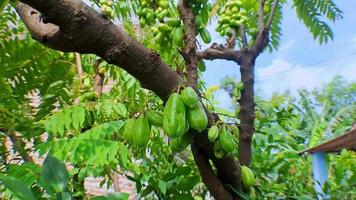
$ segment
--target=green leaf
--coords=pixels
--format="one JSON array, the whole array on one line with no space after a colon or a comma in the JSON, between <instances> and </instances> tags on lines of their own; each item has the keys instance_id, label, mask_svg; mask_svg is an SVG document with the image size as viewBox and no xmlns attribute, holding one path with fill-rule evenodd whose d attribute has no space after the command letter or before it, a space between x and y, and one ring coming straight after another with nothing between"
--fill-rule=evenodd
<instances>
[{"instance_id":1,"label":"green leaf","mask_svg":"<svg viewBox=\"0 0 356 200\"><path fill-rule=\"evenodd\" d=\"M184 191L190 191L195 185L199 183L200 179L200 176L188 176L190 177L186 177L181 180L178 185L177 188Z\"/></svg>"},{"instance_id":2,"label":"green leaf","mask_svg":"<svg viewBox=\"0 0 356 200\"><path fill-rule=\"evenodd\" d=\"M62 162L55 158L50 155L48 155L45 160L42 169L42 175L45 182L47 184L55 191L58 192L62 192L66 190L67 189L68 181L68 173L65 166Z\"/></svg>"},{"instance_id":3,"label":"green leaf","mask_svg":"<svg viewBox=\"0 0 356 200\"><path fill-rule=\"evenodd\" d=\"M71 200L72 199L72 195L68 192L63 192L61 193L57 193L57 200Z\"/></svg>"},{"instance_id":4,"label":"green leaf","mask_svg":"<svg viewBox=\"0 0 356 200\"><path fill-rule=\"evenodd\" d=\"M0 174L0 181L11 191L12 191L15 196L22 200L35 200L35 199L31 190L28 188L26 186L22 181L13 177L2 175L4 174Z\"/></svg>"},{"instance_id":5,"label":"green leaf","mask_svg":"<svg viewBox=\"0 0 356 200\"><path fill-rule=\"evenodd\" d=\"M113 108L116 113L123 117L126 117L127 115L127 110L124 104L120 103L119 103L115 105L114 104Z\"/></svg>"},{"instance_id":6,"label":"green leaf","mask_svg":"<svg viewBox=\"0 0 356 200\"><path fill-rule=\"evenodd\" d=\"M158 185L159 188L161 192L165 195L166 194L167 186L166 182L165 182L161 180L159 180Z\"/></svg>"},{"instance_id":7,"label":"green leaf","mask_svg":"<svg viewBox=\"0 0 356 200\"><path fill-rule=\"evenodd\" d=\"M295 199L296 200L313 200L315 199L309 196L303 196L305 195L301 196L292 196L291 198Z\"/></svg>"},{"instance_id":8,"label":"green leaf","mask_svg":"<svg viewBox=\"0 0 356 200\"><path fill-rule=\"evenodd\" d=\"M128 200L129 196L130 195L126 193L122 193L118 192L119 193L109 193L108 195L104 196L98 196L96 197L90 199L92 200Z\"/></svg>"}]
</instances>

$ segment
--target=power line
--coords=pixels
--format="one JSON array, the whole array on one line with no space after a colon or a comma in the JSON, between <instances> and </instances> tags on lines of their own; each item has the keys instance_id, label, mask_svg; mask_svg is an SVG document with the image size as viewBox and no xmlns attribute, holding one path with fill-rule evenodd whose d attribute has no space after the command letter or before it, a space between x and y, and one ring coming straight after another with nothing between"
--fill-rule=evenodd
<instances>
[{"instance_id":1,"label":"power line","mask_svg":"<svg viewBox=\"0 0 356 200\"><path fill-rule=\"evenodd\" d=\"M274 73L262 76L255 80L257 81L262 81L269 77L277 75L286 73L288 72L310 67L322 64L332 61L336 60L353 55L356 55L356 51L343 55L339 56L324 60L314 63L306 65L300 66L302 67L294 68L290 69Z\"/></svg>"}]
</instances>

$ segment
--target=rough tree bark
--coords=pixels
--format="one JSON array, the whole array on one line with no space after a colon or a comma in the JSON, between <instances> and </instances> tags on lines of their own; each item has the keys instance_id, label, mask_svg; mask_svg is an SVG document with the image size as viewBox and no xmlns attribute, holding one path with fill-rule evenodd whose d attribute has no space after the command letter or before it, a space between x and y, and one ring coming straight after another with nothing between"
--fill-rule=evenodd
<instances>
[{"instance_id":1,"label":"rough tree bark","mask_svg":"<svg viewBox=\"0 0 356 200\"><path fill-rule=\"evenodd\" d=\"M34 38L43 44L55 49L66 52L91 53L96 54L108 62L120 66L139 80L144 88L149 89L156 93L162 100L166 100L169 95L180 85L181 77L160 59L159 55L153 51L146 48L120 29L107 19L79 0L21 0L17 7L17 10ZM231 192L221 186L228 184L236 188L240 187L239 166L236 161L231 155L227 156L223 159L218 159L214 156L212 143L202 141L208 141L207 134L202 134L194 141L193 148L194 154L198 156L196 160L205 184L206 184L216 199L236 199ZM187 49L184 52L192 55L196 54L186 63L192 65L188 68L196 71L196 63L198 56L195 49ZM205 161L211 159L214 163L218 170L218 176L214 173L210 164L199 163L201 159L202 155ZM192 75L190 83L191 85L198 79ZM208 177L213 177L215 185L210 183ZM209 119L214 119L209 112ZM39 16L41 12L43 19ZM192 24L192 21L186 25Z\"/></svg>"},{"instance_id":2,"label":"rough tree bark","mask_svg":"<svg viewBox=\"0 0 356 200\"><path fill-rule=\"evenodd\" d=\"M190 132L193 136L193 144L191 144L191 148L196 165L197 164L199 171L206 186L216 199L227 200L232 200L237 198L224 187L223 184L229 184L236 188L240 186L239 175L240 172L239 167L232 156L226 156L226 158L230 158L229 162L223 159L217 159L214 154L211 143L207 142L207 137L199 137L200 134L191 129ZM195 17L192 7L189 6L187 1L183 0L180 0L177 5L180 17L184 25L184 30L185 46L181 53L182 54L186 64L186 86L194 87L197 91L198 81L198 69L197 65L199 57L197 50L196 36ZM209 158L213 161L219 172L218 177L216 176L210 163ZM215 118L207 111L210 124L214 124ZM227 164L231 166L226 166Z\"/></svg>"},{"instance_id":3,"label":"rough tree bark","mask_svg":"<svg viewBox=\"0 0 356 200\"><path fill-rule=\"evenodd\" d=\"M273 0L271 11L269 14L267 22L265 24L263 7L264 9L265 0L259 0L258 25L259 31L254 42L250 46L245 34L246 32L243 26L240 27L240 31L242 42L242 48L238 50L233 49L230 39L226 45L221 45L213 44L210 48L198 53L200 58L209 60L222 59L236 62L240 68L241 80L244 84L244 88L241 93L241 97L239 101L240 105L240 111L239 116L240 120L239 131L240 129L239 146L239 164L250 166L252 151L252 139L254 131L255 108L254 99L254 68L256 59L263 51L267 46L269 42L269 33L279 1L280 0Z\"/></svg>"}]
</instances>

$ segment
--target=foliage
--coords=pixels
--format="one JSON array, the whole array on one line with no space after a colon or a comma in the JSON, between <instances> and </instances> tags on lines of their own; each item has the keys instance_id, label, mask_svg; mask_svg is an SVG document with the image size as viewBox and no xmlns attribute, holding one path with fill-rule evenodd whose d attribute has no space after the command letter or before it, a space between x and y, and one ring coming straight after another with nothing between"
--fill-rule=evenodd
<instances>
[{"instance_id":1,"label":"foliage","mask_svg":"<svg viewBox=\"0 0 356 200\"><path fill-rule=\"evenodd\" d=\"M316 89L311 92L304 90L299 91L298 96L294 97L287 93L282 95L278 94L274 94L270 99L263 99L258 97L256 100L257 106L255 127L256 131L253 144L254 148L252 165L257 175L258 194L269 199L283 199L287 198L300 199L304 198L315 199L316 195L313 188L313 181L311 173L311 161L310 156L304 156L297 154L311 146L316 145L336 137L351 129L356 117L355 110L355 83L348 83L340 77L335 77L332 81L320 89ZM356 154L350 151L343 150L340 154L328 154L329 174L329 180L324 187L326 192L330 194L333 199L351 199L355 197L354 192L349 188L354 186L356 182L355 176L356 174L355 168L350 165L354 160ZM230 76L222 81L228 92L232 90L236 87L236 82ZM230 87L225 86L230 82ZM327 125L322 125L321 120Z\"/></svg>"},{"instance_id":2,"label":"foliage","mask_svg":"<svg viewBox=\"0 0 356 200\"><path fill-rule=\"evenodd\" d=\"M79 73L80 65L74 62L74 54L53 51L33 41L15 11L13 2L0 1L0 47L5 53L0 55L0 65L4 68L0 72L0 122L1 144L1 181L5 186L0 187L7 199L49 199L53 198L64 199L76 198L81 199L85 197L83 181L88 176L104 177L102 184L112 185L112 173L120 173L135 182L138 196L148 199L196 199L209 197L207 190L203 185L191 153L184 147L180 153L175 152L172 144L174 140L164 135L161 126L150 126L149 141L143 147L139 147L124 139L123 133L125 125L129 120L145 116L148 112L154 110L160 112L164 110L163 102L152 92L142 88L137 80L119 67L112 66L93 55L80 55L84 73L81 79ZM311 92L301 91L299 102L294 101L292 97L276 95L269 101L258 99L258 106L256 126L257 131L254 142L253 170L257 176L257 185L250 187L257 190L257 194L272 199L305 195L314 195L311 180L303 175L310 170L310 163L308 159L296 155L297 151L341 133L349 127L355 115L354 101L355 97L355 86L347 87L339 80L327 86L326 92L317 91ZM185 74L187 70L180 49L185 46L183 24L179 17L176 1L125 0L105 1L91 0L92 6L100 11L104 16L113 20L120 20L125 31L138 40L145 46L157 52L164 61L180 74ZM258 33L258 1L239 0L233 1L218 1L196 0L189 3L195 16L196 36L201 38L204 43L211 43L209 24L218 23L217 30L223 37L230 37L235 32L238 46L243 46L243 39L239 35L241 27L245 27L248 39L253 43ZM239 137L235 126L238 122L239 105L235 104L235 113L219 109L214 101L213 94L218 88L214 87L205 89L205 84L200 76L207 66L201 59L198 63L199 92L205 99L199 105L199 114L204 114L202 104L210 110L222 112L221 119L216 126L224 130L213 137L222 152L221 156L231 152L237 157L235 140ZM299 17L321 44L332 38L332 32L322 17L332 22L341 17L341 12L332 1L321 0L299 1L294 0L294 7ZM341 191L346 191L356 177L350 166L355 154L344 152L339 156L330 156L330 164L336 179L332 179L327 190L335 196ZM282 10L287 1L279 1L271 26L269 49L277 49L281 36ZM7 159L10 151L14 152L37 153L47 156L42 168L33 163L25 162L17 165ZM227 90L235 103L240 99L244 85L231 78L222 85ZM29 144L7 149L6 142L12 132L18 136L19 140ZM127 194L120 193L91 199L128 199ZM266 15L263 20L267 23L274 1L267 0L264 8ZM345 165L341 167L337 163L342 159L347 160ZM97 91L97 87L107 86L103 93ZM103 85L96 85L98 77L103 79ZM205 114L202 124L204 130L207 122ZM71 165L72 169L67 171L66 164ZM309 95L313 96L313 100L309 100ZM16 155L18 160L25 160ZM243 196L248 195L235 191Z\"/></svg>"}]
</instances>

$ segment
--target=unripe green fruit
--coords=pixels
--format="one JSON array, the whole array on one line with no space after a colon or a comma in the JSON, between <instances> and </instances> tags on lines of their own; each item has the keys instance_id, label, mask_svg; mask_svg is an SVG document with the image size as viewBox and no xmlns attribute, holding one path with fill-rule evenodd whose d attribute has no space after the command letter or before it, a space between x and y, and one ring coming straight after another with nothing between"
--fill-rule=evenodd
<instances>
[{"instance_id":1,"label":"unripe green fruit","mask_svg":"<svg viewBox=\"0 0 356 200\"><path fill-rule=\"evenodd\" d=\"M162 126L163 115L160 112L152 110L149 110L146 114L149 121L151 125L160 126Z\"/></svg>"},{"instance_id":2,"label":"unripe green fruit","mask_svg":"<svg viewBox=\"0 0 356 200\"><path fill-rule=\"evenodd\" d=\"M209 129L208 136L208 138L210 142L214 142L219 136L219 130L218 126L215 125L213 126Z\"/></svg>"},{"instance_id":3,"label":"unripe green fruit","mask_svg":"<svg viewBox=\"0 0 356 200\"><path fill-rule=\"evenodd\" d=\"M241 176L242 182L245 188L248 188L254 185L255 183L255 177L253 172L250 168L246 166L242 166L241 169Z\"/></svg>"},{"instance_id":4,"label":"unripe green fruit","mask_svg":"<svg viewBox=\"0 0 356 200\"><path fill-rule=\"evenodd\" d=\"M139 23L141 27L144 27L146 24L146 20L144 18L140 18Z\"/></svg>"},{"instance_id":5,"label":"unripe green fruit","mask_svg":"<svg viewBox=\"0 0 356 200\"><path fill-rule=\"evenodd\" d=\"M203 42L207 44L211 42L211 36L207 29L203 29L200 33L201 37L203 41Z\"/></svg>"},{"instance_id":6,"label":"unripe green fruit","mask_svg":"<svg viewBox=\"0 0 356 200\"><path fill-rule=\"evenodd\" d=\"M206 128L208 124L208 119L205 111L203 107L199 101L199 106L196 108L192 108L188 109L188 119L190 126L191 127L199 132L201 132L206 129Z\"/></svg>"},{"instance_id":7,"label":"unripe green fruit","mask_svg":"<svg viewBox=\"0 0 356 200\"><path fill-rule=\"evenodd\" d=\"M135 121L134 126L134 128L132 136L132 140L134 145L141 147L143 147L147 145L150 137L150 133L151 129L148 119L143 115L142 115Z\"/></svg>"},{"instance_id":8,"label":"unripe green fruit","mask_svg":"<svg viewBox=\"0 0 356 200\"><path fill-rule=\"evenodd\" d=\"M126 141L131 142L132 142L132 132L134 131L134 127L135 119L129 118L131 119L127 119L124 126L123 137Z\"/></svg>"},{"instance_id":9,"label":"unripe green fruit","mask_svg":"<svg viewBox=\"0 0 356 200\"><path fill-rule=\"evenodd\" d=\"M203 18L199 15L195 17L195 24L197 28L200 28L203 24L202 19Z\"/></svg>"},{"instance_id":10,"label":"unripe green fruit","mask_svg":"<svg viewBox=\"0 0 356 200\"><path fill-rule=\"evenodd\" d=\"M157 26L157 27L159 31L163 32L164 33L170 32L172 29L171 27L165 24L161 23Z\"/></svg>"},{"instance_id":11,"label":"unripe green fruit","mask_svg":"<svg viewBox=\"0 0 356 200\"><path fill-rule=\"evenodd\" d=\"M181 24L181 20L179 19L170 19L168 20L167 21L167 25L168 25L172 27L179 27Z\"/></svg>"},{"instance_id":12,"label":"unripe green fruit","mask_svg":"<svg viewBox=\"0 0 356 200\"><path fill-rule=\"evenodd\" d=\"M159 7L166 9L169 7L168 1L164 0L159 0L158 3Z\"/></svg>"},{"instance_id":13,"label":"unripe green fruit","mask_svg":"<svg viewBox=\"0 0 356 200\"><path fill-rule=\"evenodd\" d=\"M162 123L164 132L169 136L172 137L179 137L183 135L186 131L187 126L186 119L186 113L185 106L179 94L177 93L173 93L168 99L166 103L166 105L163 112L163 119Z\"/></svg>"},{"instance_id":14,"label":"unripe green fruit","mask_svg":"<svg viewBox=\"0 0 356 200\"><path fill-rule=\"evenodd\" d=\"M155 18L153 13L152 12L148 12L146 15L146 19L147 23L151 24L152 23L155 21Z\"/></svg>"},{"instance_id":15,"label":"unripe green fruit","mask_svg":"<svg viewBox=\"0 0 356 200\"><path fill-rule=\"evenodd\" d=\"M173 36L173 41L175 45L181 47L183 44L183 35L184 37L183 29L179 28L175 28L174 30L173 28L172 34L173 34L172 38Z\"/></svg>"},{"instance_id":16,"label":"unripe green fruit","mask_svg":"<svg viewBox=\"0 0 356 200\"><path fill-rule=\"evenodd\" d=\"M226 128L227 127L223 127L219 137L219 141L222 148L225 152L229 153L233 151L234 147L234 139L230 133Z\"/></svg>"},{"instance_id":17,"label":"unripe green fruit","mask_svg":"<svg viewBox=\"0 0 356 200\"><path fill-rule=\"evenodd\" d=\"M256 192L254 188L252 187L250 187L248 193L249 196L251 200L256 200L257 199L256 194Z\"/></svg>"},{"instance_id":18,"label":"unripe green fruit","mask_svg":"<svg viewBox=\"0 0 356 200\"><path fill-rule=\"evenodd\" d=\"M86 88L90 88L91 86L91 81L89 77L87 77L83 79L83 86Z\"/></svg>"},{"instance_id":19,"label":"unripe green fruit","mask_svg":"<svg viewBox=\"0 0 356 200\"><path fill-rule=\"evenodd\" d=\"M186 105L190 108L197 108L199 105L200 104L198 96L195 90L191 87L187 87L182 90L181 95L182 99L185 104Z\"/></svg>"}]
</instances>

